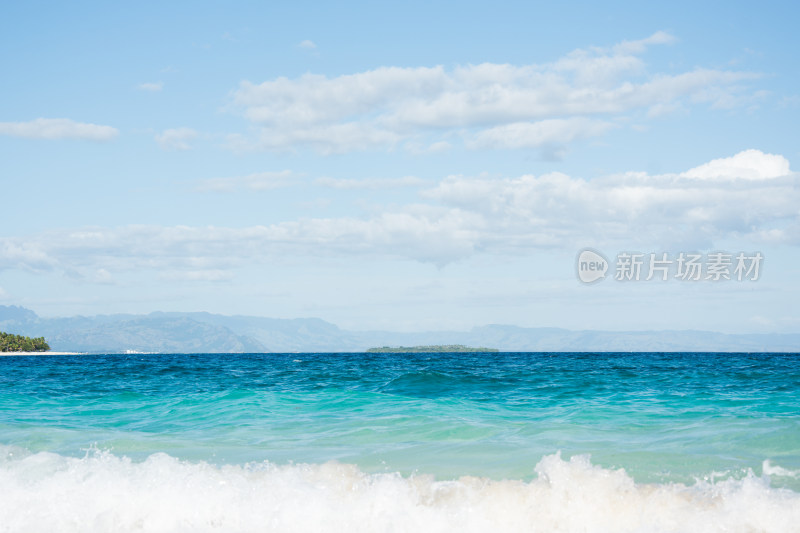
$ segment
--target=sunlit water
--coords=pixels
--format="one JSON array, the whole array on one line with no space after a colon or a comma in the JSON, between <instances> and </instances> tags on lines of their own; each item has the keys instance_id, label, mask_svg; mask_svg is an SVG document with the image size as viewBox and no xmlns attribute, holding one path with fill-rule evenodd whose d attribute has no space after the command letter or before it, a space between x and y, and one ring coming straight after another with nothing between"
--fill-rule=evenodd
<instances>
[{"instance_id":1,"label":"sunlit water","mask_svg":"<svg viewBox=\"0 0 800 533\"><path fill-rule=\"evenodd\" d=\"M0 358L0 531L488 531L800 531L800 356L769 354L288 354L35 356Z\"/></svg>"}]
</instances>

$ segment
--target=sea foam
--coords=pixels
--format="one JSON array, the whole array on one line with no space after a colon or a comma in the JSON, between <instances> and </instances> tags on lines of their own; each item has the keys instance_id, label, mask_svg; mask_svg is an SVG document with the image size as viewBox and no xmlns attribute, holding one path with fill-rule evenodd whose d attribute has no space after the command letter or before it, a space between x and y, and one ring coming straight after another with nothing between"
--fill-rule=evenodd
<instances>
[{"instance_id":1,"label":"sea foam","mask_svg":"<svg viewBox=\"0 0 800 533\"><path fill-rule=\"evenodd\" d=\"M277 465L269 462L216 466L203 462L187 462L159 452L140 462L95 449L79 459L48 452L30 453L21 448L2 446L0 450L0 532L57 532L310 531L353 532L364 531L421 532L470 531L635 532L800 532L800 493L771 487L767 476L697 482L693 484L638 484L623 470L606 469L592 464L587 456L574 456L567 460L559 454L547 455L535 466L536 478L529 482L468 477L447 481L420 474L408 477L390 473L366 473L351 465L341 463Z\"/></svg>"}]
</instances>

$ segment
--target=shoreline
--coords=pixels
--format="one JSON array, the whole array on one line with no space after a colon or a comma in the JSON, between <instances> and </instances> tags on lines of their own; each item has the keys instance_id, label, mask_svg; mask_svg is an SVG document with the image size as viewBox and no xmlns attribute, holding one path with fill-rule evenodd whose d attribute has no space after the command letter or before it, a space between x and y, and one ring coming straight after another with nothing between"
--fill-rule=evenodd
<instances>
[{"instance_id":1,"label":"shoreline","mask_svg":"<svg viewBox=\"0 0 800 533\"><path fill-rule=\"evenodd\" d=\"M43 352L0 352L0 356L25 356L48 355L86 355L86 352L71 352L49 351L45 351Z\"/></svg>"}]
</instances>

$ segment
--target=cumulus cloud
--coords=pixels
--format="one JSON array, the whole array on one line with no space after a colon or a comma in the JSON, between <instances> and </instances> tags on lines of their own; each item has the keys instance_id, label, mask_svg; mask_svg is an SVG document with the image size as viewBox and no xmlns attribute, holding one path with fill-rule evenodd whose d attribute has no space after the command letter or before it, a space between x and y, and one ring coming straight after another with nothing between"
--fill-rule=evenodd
<instances>
[{"instance_id":1,"label":"cumulus cloud","mask_svg":"<svg viewBox=\"0 0 800 533\"><path fill-rule=\"evenodd\" d=\"M163 82L159 81L160 82L148 82L142 83L137 86L139 90L151 92L160 92L163 88Z\"/></svg>"},{"instance_id":2,"label":"cumulus cloud","mask_svg":"<svg viewBox=\"0 0 800 533\"><path fill-rule=\"evenodd\" d=\"M775 178L790 175L789 161L781 155L766 154L758 150L750 149L739 153L732 157L716 159L681 174L686 177L700 179L736 179L759 180Z\"/></svg>"},{"instance_id":3,"label":"cumulus cloud","mask_svg":"<svg viewBox=\"0 0 800 533\"><path fill-rule=\"evenodd\" d=\"M523 65L485 63L446 69L442 67L388 67L332 77L309 73L294 79L281 77L260 83L245 81L233 92L232 107L258 126L260 134L250 142L252 147L275 151L309 148L325 153L392 147L403 140L412 146L435 145L454 133L461 133L467 148L521 148L562 146L581 139L601 135L634 112L657 114L701 104L723 107L746 102L750 94L745 85L758 75L744 72L698 68L680 73L649 73L641 56L651 46L668 44L675 39L665 32L659 32L639 41L625 41L613 47L577 50L551 63ZM581 133L574 128L580 124L590 126Z\"/></svg>"},{"instance_id":4,"label":"cumulus cloud","mask_svg":"<svg viewBox=\"0 0 800 533\"><path fill-rule=\"evenodd\" d=\"M50 270L58 265L58 261L51 257L46 247L46 243L40 240L20 239L7 238L5 239L0 239L0 269L16 269L34 271L45 271Z\"/></svg>"},{"instance_id":5,"label":"cumulus cloud","mask_svg":"<svg viewBox=\"0 0 800 533\"><path fill-rule=\"evenodd\" d=\"M539 148L549 146L563 146L576 140L597 136L614 127L614 123L577 117L568 119L549 119L531 123L523 122L518 122L486 129L476 134L467 140L467 146L473 148Z\"/></svg>"},{"instance_id":6,"label":"cumulus cloud","mask_svg":"<svg viewBox=\"0 0 800 533\"><path fill-rule=\"evenodd\" d=\"M56 231L25 238L0 238L0 269L60 270L90 277L89 273L103 269L111 273L129 269L152 269L162 272L193 272L197 280L217 278L239 265L279 260L283 257L363 255L412 259L442 265L478 254L529 254L539 249L616 246L626 249L710 249L717 243L734 239L757 249L767 243L800 246L800 174L780 175L786 167L779 165L760 180L748 177L753 169L769 169L778 156L748 150L723 161L737 161L737 172L726 171L726 179L702 179L685 173L656 175L634 172L588 180L557 173L502 178L450 176L423 192L421 202L362 217L307 218L245 228L135 226ZM352 186L347 181L333 182L329 186Z\"/></svg>"},{"instance_id":7,"label":"cumulus cloud","mask_svg":"<svg viewBox=\"0 0 800 533\"><path fill-rule=\"evenodd\" d=\"M109 126L78 122L68 119L61 118L55 119L39 118L28 122L0 122L0 135L37 139L74 139L98 141L107 141L116 137L119 133L117 129Z\"/></svg>"},{"instance_id":8,"label":"cumulus cloud","mask_svg":"<svg viewBox=\"0 0 800 533\"><path fill-rule=\"evenodd\" d=\"M316 49L316 45L313 41L309 40L302 40L298 45L298 47L305 49L309 49L311 50Z\"/></svg>"},{"instance_id":9,"label":"cumulus cloud","mask_svg":"<svg viewBox=\"0 0 800 533\"><path fill-rule=\"evenodd\" d=\"M614 47L614 51L619 54L633 54L645 52L647 46L658 44L670 44L676 41L676 38L672 35L663 31L658 31L645 39L630 41L623 41Z\"/></svg>"},{"instance_id":10,"label":"cumulus cloud","mask_svg":"<svg viewBox=\"0 0 800 533\"><path fill-rule=\"evenodd\" d=\"M231 192L243 190L260 191L283 187L288 185L292 176L291 171L287 170L276 172L263 172L255 173L243 176L218 178L212 178L201 180L197 188L200 192Z\"/></svg>"},{"instance_id":11,"label":"cumulus cloud","mask_svg":"<svg viewBox=\"0 0 800 533\"><path fill-rule=\"evenodd\" d=\"M554 243L602 242L642 246L691 246L705 248L724 238L748 239L752 242L771 242L798 243L793 229L800 221L798 175L789 173L788 163L784 158L749 149L728 159L716 160L681 174L653 175L637 172L588 180L571 177L560 173L499 179L451 176L424 193L426 197L448 207L481 214L494 230L486 234L487 241L496 244L517 242L533 246L549 235ZM727 180L714 179L723 175Z\"/></svg>"},{"instance_id":12,"label":"cumulus cloud","mask_svg":"<svg viewBox=\"0 0 800 533\"><path fill-rule=\"evenodd\" d=\"M187 127L168 129L155 136L156 141L162 149L169 151L182 151L189 150L193 147L188 142L198 137L198 131Z\"/></svg>"},{"instance_id":13,"label":"cumulus cloud","mask_svg":"<svg viewBox=\"0 0 800 533\"><path fill-rule=\"evenodd\" d=\"M294 147L306 147L311 148L324 155L348 152L354 150L364 150L375 147L392 146L404 138L399 134L364 123L344 123L342 124L327 124L304 126L285 129L262 129L258 140L254 143L244 142L241 147L245 149L262 148L280 152L290 150Z\"/></svg>"}]
</instances>

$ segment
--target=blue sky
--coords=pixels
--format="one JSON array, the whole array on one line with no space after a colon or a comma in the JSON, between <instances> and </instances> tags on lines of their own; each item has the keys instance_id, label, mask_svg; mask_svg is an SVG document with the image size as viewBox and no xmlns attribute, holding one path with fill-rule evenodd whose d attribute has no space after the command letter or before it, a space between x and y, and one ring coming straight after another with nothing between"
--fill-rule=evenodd
<instances>
[{"instance_id":1,"label":"blue sky","mask_svg":"<svg viewBox=\"0 0 800 533\"><path fill-rule=\"evenodd\" d=\"M143 2L135 4L28 2L4 5L0 19L0 152L3 207L0 211L0 304L26 306L45 316L163 311L203 311L291 318L313 315L350 329L462 329L492 323L589 329L705 329L733 332L797 332L799 327L800 176L797 9L793 3L680 3L651 7L638 2L574 3L377 3ZM761 252L764 258L759 280L617 282L612 276L588 287L577 280L575 256L589 246L613 260L618 253Z\"/></svg>"}]
</instances>

